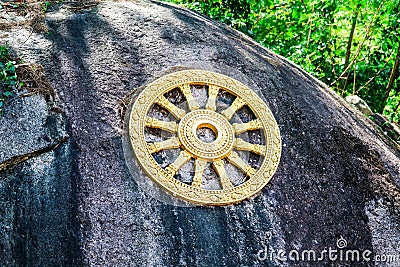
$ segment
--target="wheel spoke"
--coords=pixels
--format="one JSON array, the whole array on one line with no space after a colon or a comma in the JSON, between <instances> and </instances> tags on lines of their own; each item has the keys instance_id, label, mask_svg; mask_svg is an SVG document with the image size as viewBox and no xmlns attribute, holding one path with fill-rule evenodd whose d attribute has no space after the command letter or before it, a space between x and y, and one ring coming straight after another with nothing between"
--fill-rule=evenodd
<instances>
[{"instance_id":1,"label":"wheel spoke","mask_svg":"<svg viewBox=\"0 0 400 267\"><path fill-rule=\"evenodd\" d=\"M207 109L215 111L216 109L216 99L219 91L219 87L214 85L209 85L208 94L208 98L207 103L205 107Z\"/></svg>"},{"instance_id":2,"label":"wheel spoke","mask_svg":"<svg viewBox=\"0 0 400 267\"><path fill-rule=\"evenodd\" d=\"M220 179L221 185L223 189L227 189L235 187L234 186L231 181L227 174L225 169L225 165L223 161L222 160L218 160L213 162L213 165Z\"/></svg>"},{"instance_id":3,"label":"wheel spoke","mask_svg":"<svg viewBox=\"0 0 400 267\"><path fill-rule=\"evenodd\" d=\"M177 137L173 137L164 141L160 142L149 143L149 145L150 153L152 154L162 150L170 149L174 148L178 148L181 146Z\"/></svg>"},{"instance_id":4,"label":"wheel spoke","mask_svg":"<svg viewBox=\"0 0 400 267\"><path fill-rule=\"evenodd\" d=\"M243 161L235 151L232 151L232 152L227 158L228 161L234 165L242 170L247 176L251 176L255 174L256 172L257 171L248 164Z\"/></svg>"},{"instance_id":5,"label":"wheel spoke","mask_svg":"<svg viewBox=\"0 0 400 267\"><path fill-rule=\"evenodd\" d=\"M254 144L247 142L240 138L236 138L235 143L235 145L236 149L241 150L250 151L260 155L265 155L266 153L266 148L264 145Z\"/></svg>"},{"instance_id":6,"label":"wheel spoke","mask_svg":"<svg viewBox=\"0 0 400 267\"><path fill-rule=\"evenodd\" d=\"M207 162L207 161L204 160L199 158L200 159L196 159L195 164L195 174L193 178L192 186L197 187L201 187L202 183L202 179L203 175Z\"/></svg>"},{"instance_id":7,"label":"wheel spoke","mask_svg":"<svg viewBox=\"0 0 400 267\"><path fill-rule=\"evenodd\" d=\"M176 106L163 96L161 96L155 101L164 108L168 110L174 117L180 120L186 113L185 111Z\"/></svg>"},{"instance_id":8,"label":"wheel spoke","mask_svg":"<svg viewBox=\"0 0 400 267\"><path fill-rule=\"evenodd\" d=\"M179 155L177 159L171 164L166 167L165 169L170 175L174 176L183 165L191 159L191 155L185 151L183 150L182 150Z\"/></svg>"},{"instance_id":9,"label":"wheel spoke","mask_svg":"<svg viewBox=\"0 0 400 267\"><path fill-rule=\"evenodd\" d=\"M196 110L200 108L200 106L194 98L191 91L190 86L189 84L184 84L179 87L181 91L184 95L187 101L189 109L192 110Z\"/></svg>"},{"instance_id":10,"label":"wheel spoke","mask_svg":"<svg viewBox=\"0 0 400 267\"><path fill-rule=\"evenodd\" d=\"M233 117L234 113L238 110L243 106L245 105L245 102L243 101L238 97L237 97L232 104L228 108L221 112L222 116L223 115L229 120Z\"/></svg>"},{"instance_id":11,"label":"wheel spoke","mask_svg":"<svg viewBox=\"0 0 400 267\"><path fill-rule=\"evenodd\" d=\"M146 127L162 129L176 134L178 126L177 123L173 122L168 122L159 120L148 116L146 119Z\"/></svg>"},{"instance_id":12,"label":"wheel spoke","mask_svg":"<svg viewBox=\"0 0 400 267\"><path fill-rule=\"evenodd\" d=\"M262 129L262 124L260 120L258 119L255 120L245 123L239 124L237 123L233 123L232 125L236 134L240 134L247 131L252 130Z\"/></svg>"}]
</instances>

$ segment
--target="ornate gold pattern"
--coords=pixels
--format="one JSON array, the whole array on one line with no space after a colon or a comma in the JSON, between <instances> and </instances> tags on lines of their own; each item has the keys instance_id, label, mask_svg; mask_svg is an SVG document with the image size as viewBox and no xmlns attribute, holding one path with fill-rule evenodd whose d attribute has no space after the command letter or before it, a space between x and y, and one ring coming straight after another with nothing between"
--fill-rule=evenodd
<instances>
[{"instance_id":1,"label":"ornate gold pattern","mask_svg":"<svg viewBox=\"0 0 400 267\"><path fill-rule=\"evenodd\" d=\"M189 109L192 110L196 110L200 108L199 104L197 102L194 98L191 91L190 86L189 84L183 84L180 88L185 97L188 104Z\"/></svg>"},{"instance_id":2,"label":"ornate gold pattern","mask_svg":"<svg viewBox=\"0 0 400 267\"><path fill-rule=\"evenodd\" d=\"M205 108L211 110L215 111L216 109L216 99L219 91L219 87L214 85L209 85L208 94L208 98L207 103Z\"/></svg>"},{"instance_id":3,"label":"ornate gold pattern","mask_svg":"<svg viewBox=\"0 0 400 267\"><path fill-rule=\"evenodd\" d=\"M232 151L228 157L227 158L228 161L236 166L242 170L247 176L251 176L255 174L256 172L257 171L248 164L243 161L235 151Z\"/></svg>"},{"instance_id":4,"label":"ornate gold pattern","mask_svg":"<svg viewBox=\"0 0 400 267\"><path fill-rule=\"evenodd\" d=\"M268 182L276 170L279 162L281 151L281 141L278 126L270 110L258 95L242 83L223 75L203 70L186 70L169 74L158 79L146 87L137 97L132 107L129 123L129 134L132 147L138 162L150 178L168 192L184 200L198 204L221 205L238 202L250 197L260 191ZM222 189L218 190L211 190L202 188L204 171L210 162L217 173ZM166 168L162 168L151 155L157 152L175 148L181 149L178 157L170 164ZM156 128L170 132L176 136L160 142L146 142L145 135L145 127ZM191 184L183 183L174 177L185 164L192 159L194 160L194 175ZM149 117L148 113L155 103L169 111L177 120L168 122ZM170 102L164 95L175 88L179 88L186 99L189 110L187 111ZM244 106L248 106L257 118L246 123L230 123L236 112ZM236 97L232 104L222 112L217 112L217 103L218 95L221 90L230 93ZM204 85L208 90L208 98L205 106L201 107L192 94L191 85ZM233 164L247 176L246 180L238 184L232 182L227 173L226 162ZM234 151L241 150L258 154L262 160L260 166L256 168L251 166ZM241 139L238 135L252 130L258 130L262 132L263 144L254 144ZM204 127L211 129L216 134L216 139L210 143L200 140L195 131Z\"/></svg>"},{"instance_id":5,"label":"ornate gold pattern","mask_svg":"<svg viewBox=\"0 0 400 267\"><path fill-rule=\"evenodd\" d=\"M223 115L229 120L231 119L235 112L241 108L241 107L245 105L245 102L238 97L237 97L231 105L230 107L220 113Z\"/></svg>"},{"instance_id":6,"label":"ornate gold pattern","mask_svg":"<svg viewBox=\"0 0 400 267\"><path fill-rule=\"evenodd\" d=\"M247 142L240 138L236 138L235 141L235 148L238 150L243 150L250 151L257 154L261 155L265 155L266 151L266 147L264 145L254 144Z\"/></svg>"},{"instance_id":7,"label":"ornate gold pattern","mask_svg":"<svg viewBox=\"0 0 400 267\"><path fill-rule=\"evenodd\" d=\"M221 115L213 111L207 110L198 110L188 113L180 122L178 128L178 135L182 145L187 151L195 157L212 161L218 159L223 158L232 151L234 143L234 134L233 129L228 120ZM203 142L197 137L196 130L201 127L206 127L212 129L217 135L217 139L210 143Z\"/></svg>"},{"instance_id":8,"label":"ornate gold pattern","mask_svg":"<svg viewBox=\"0 0 400 267\"><path fill-rule=\"evenodd\" d=\"M181 146L177 137L173 137L164 141L160 142L149 143L149 149L151 154L164 150L174 148L178 148Z\"/></svg>"},{"instance_id":9,"label":"ornate gold pattern","mask_svg":"<svg viewBox=\"0 0 400 267\"><path fill-rule=\"evenodd\" d=\"M162 95L157 99L156 98L156 102L164 108L168 110L175 118L180 119L184 116L185 116L186 112L173 104L167 99Z\"/></svg>"},{"instance_id":10,"label":"ornate gold pattern","mask_svg":"<svg viewBox=\"0 0 400 267\"><path fill-rule=\"evenodd\" d=\"M260 129L262 128L262 124L260 120L258 119L245 123L240 123L242 124L234 123L232 125L234 129L235 133L235 134L239 135L240 134L247 131Z\"/></svg>"},{"instance_id":11,"label":"ornate gold pattern","mask_svg":"<svg viewBox=\"0 0 400 267\"><path fill-rule=\"evenodd\" d=\"M156 128L164 130L171 132L176 132L178 127L177 123L173 122L160 121L160 120L154 118L148 117L146 117L146 126L152 128Z\"/></svg>"}]
</instances>

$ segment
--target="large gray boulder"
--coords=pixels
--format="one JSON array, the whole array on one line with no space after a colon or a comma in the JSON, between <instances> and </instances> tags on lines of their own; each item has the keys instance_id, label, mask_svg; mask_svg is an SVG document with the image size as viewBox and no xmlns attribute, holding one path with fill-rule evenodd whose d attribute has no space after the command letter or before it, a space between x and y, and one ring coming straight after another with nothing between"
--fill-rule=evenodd
<instances>
[{"instance_id":1,"label":"large gray boulder","mask_svg":"<svg viewBox=\"0 0 400 267\"><path fill-rule=\"evenodd\" d=\"M374 128L371 122L360 113L356 113L340 98L323 84L292 63L264 48L237 32L194 12L155 2L135 1L131 2L103 2L85 9L67 6L46 14L48 33L32 33L27 29L14 28L3 34L18 56L27 61L41 64L56 94L53 101L36 95L9 103L0 124L0 261L2 266L308 266L396 266L400 263L372 262L373 256L400 255L400 158L399 147ZM137 185L125 162L122 141L124 126L122 111L125 96L165 73L184 68L198 68L226 74L247 84L265 99L279 125L283 146L281 161L276 174L257 197L234 205L219 207L183 207L166 204L153 198ZM306 258L310 250L316 251L319 259L323 249L372 251L369 261L323 257L315 263ZM300 252L300 261L292 261L286 257L292 249ZM54 112L54 100L64 113Z\"/></svg>"}]
</instances>

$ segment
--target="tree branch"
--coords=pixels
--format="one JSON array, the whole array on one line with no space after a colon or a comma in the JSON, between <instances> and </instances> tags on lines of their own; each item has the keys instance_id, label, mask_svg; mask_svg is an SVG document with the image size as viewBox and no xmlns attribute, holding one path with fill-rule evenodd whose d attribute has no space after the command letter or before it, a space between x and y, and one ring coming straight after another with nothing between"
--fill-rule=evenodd
<instances>
[{"instance_id":1,"label":"tree branch","mask_svg":"<svg viewBox=\"0 0 400 267\"><path fill-rule=\"evenodd\" d=\"M351 50L353 39L354 34L357 21L358 13L358 11L356 11L354 15L351 29L347 45L346 52L345 62L344 65L344 69L347 69L350 60Z\"/></svg>"},{"instance_id":2,"label":"tree branch","mask_svg":"<svg viewBox=\"0 0 400 267\"><path fill-rule=\"evenodd\" d=\"M366 83L356 91L356 94L358 94L361 90L367 86L381 73L388 63L392 57L394 53L394 51L393 51L390 56L386 61L384 65L382 67L373 77L369 79L367 83Z\"/></svg>"},{"instance_id":3,"label":"tree branch","mask_svg":"<svg viewBox=\"0 0 400 267\"><path fill-rule=\"evenodd\" d=\"M382 2L376 11L374 15L374 17L369 24L366 30L366 32L362 41L359 45L357 49L356 54L353 59L351 63L347 66L339 77L329 85L331 86L337 82L338 80L342 79L347 72L353 65L360 53L365 41L369 38L369 35L371 27L375 20L376 15L378 14L380 10L384 3L384 1L382 1Z\"/></svg>"},{"instance_id":4,"label":"tree branch","mask_svg":"<svg viewBox=\"0 0 400 267\"><path fill-rule=\"evenodd\" d=\"M398 49L396 59L391 72L390 76L389 81L386 88L386 92L381 104L381 110L383 111L384 108L386 104L388 98L392 89L394 83L398 75L399 68L400 54L400 46L399 44Z\"/></svg>"}]
</instances>

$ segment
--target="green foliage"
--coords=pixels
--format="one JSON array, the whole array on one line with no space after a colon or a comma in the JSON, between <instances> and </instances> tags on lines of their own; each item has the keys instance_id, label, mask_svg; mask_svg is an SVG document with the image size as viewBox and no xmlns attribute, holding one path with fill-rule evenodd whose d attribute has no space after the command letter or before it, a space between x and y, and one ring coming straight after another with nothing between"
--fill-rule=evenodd
<instances>
[{"instance_id":1,"label":"green foliage","mask_svg":"<svg viewBox=\"0 0 400 267\"><path fill-rule=\"evenodd\" d=\"M49 1L46 1L41 3L42 5L42 12L45 13L48 9L50 6L50 2Z\"/></svg>"},{"instance_id":2,"label":"green foliage","mask_svg":"<svg viewBox=\"0 0 400 267\"><path fill-rule=\"evenodd\" d=\"M249 33L251 26L251 20L249 16L251 12L251 6L248 0L227 0L201 1L179 0L171 0L170 2L185 4L189 8L204 13L214 19L216 19L228 25L244 32Z\"/></svg>"},{"instance_id":3,"label":"green foliage","mask_svg":"<svg viewBox=\"0 0 400 267\"><path fill-rule=\"evenodd\" d=\"M5 101L13 95L13 89L17 84L17 76L15 70L15 61L12 61L8 51L8 46L0 46L0 78L1 82L0 87L0 116L4 109Z\"/></svg>"},{"instance_id":4,"label":"green foliage","mask_svg":"<svg viewBox=\"0 0 400 267\"><path fill-rule=\"evenodd\" d=\"M343 96L357 94L366 101L374 112L382 113L395 121L400 121L400 109L398 105L400 99L399 72L395 73L395 79L392 85L388 86L390 77L398 52L400 41L400 0L351 0L345 1L327 0L201 0L167 0L187 7L203 13L249 35L263 45L275 52L295 62L330 86L337 92ZM352 28L354 33L350 39Z\"/></svg>"},{"instance_id":5,"label":"green foliage","mask_svg":"<svg viewBox=\"0 0 400 267\"><path fill-rule=\"evenodd\" d=\"M398 92L397 94L393 91L391 91L391 93L389 97L386 106L385 104L384 114L386 114L390 120L399 122L400 120L399 104L400 102L400 95Z\"/></svg>"}]
</instances>

